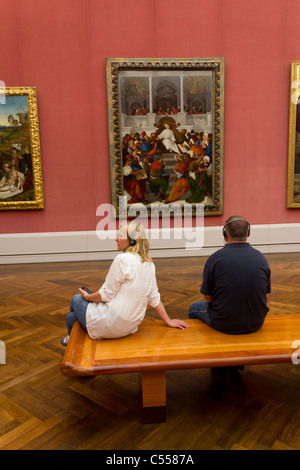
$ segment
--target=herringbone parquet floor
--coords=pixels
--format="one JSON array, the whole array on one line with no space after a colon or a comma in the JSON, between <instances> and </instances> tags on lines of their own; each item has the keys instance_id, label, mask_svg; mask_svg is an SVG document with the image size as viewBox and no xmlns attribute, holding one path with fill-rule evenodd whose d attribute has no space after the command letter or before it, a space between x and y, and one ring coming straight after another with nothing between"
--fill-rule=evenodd
<instances>
[{"instance_id":1,"label":"herringbone parquet floor","mask_svg":"<svg viewBox=\"0 0 300 470\"><path fill-rule=\"evenodd\" d=\"M0 365L0 450L22 450L87 449L121 450L264 449L300 449L300 365L286 364L247 367L241 374L241 383L218 383L210 370L167 371L167 423L142 425L138 374L129 374L80 379L63 377L59 369L65 349L60 344L59 339L65 332L65 319L70 299L79 286L87 286L94 290L100 287L111 261L82 262L0 266L1 303L0 308L0 338L6 345L6 364ZM171 317L186 318L189 303L198 300L202 271L206 258L156 259L157 278L162 298ZM273 254L267 256L272 270L272 293L268 299L272 313L300 313L300 254ZM146 317L154 319L154 312L149 310Z\"/></svg>"}]
</instances>

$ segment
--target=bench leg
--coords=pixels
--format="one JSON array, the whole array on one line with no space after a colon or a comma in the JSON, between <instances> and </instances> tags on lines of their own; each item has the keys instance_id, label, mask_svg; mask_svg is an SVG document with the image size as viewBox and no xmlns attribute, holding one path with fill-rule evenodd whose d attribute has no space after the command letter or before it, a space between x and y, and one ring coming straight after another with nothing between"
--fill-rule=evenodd
<instances>
[{"instance_id":1,"label":"bench leg","mask_svg":"<svg viewBox=\"0 0 300 470\"><path fill-rule=\"evenodd\" d=\"M143 423L157 423L166 421L166 382L165 371L152 371L150 372L145 372L141 373L142 407L143 405Z\"/></svg>"}]
</instances>

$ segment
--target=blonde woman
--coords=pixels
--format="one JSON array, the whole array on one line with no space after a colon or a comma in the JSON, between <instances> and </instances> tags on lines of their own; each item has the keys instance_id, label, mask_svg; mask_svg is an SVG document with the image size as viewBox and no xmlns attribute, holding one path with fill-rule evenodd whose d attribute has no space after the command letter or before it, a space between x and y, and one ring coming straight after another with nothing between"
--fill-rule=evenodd
<instances>
[{"instance_id":1,"label":"blonde woman","mask_svg":"<svg viewBox=\"0 0 300 470\"><path fill-rule=\"evenodd\" d=\"M130 230L130 225L125 225L120 228L119 235L116 240L118 250L122 252L116 256L109 270L104 283L99 291L93 292L85 288L79 288L80 294L74 295L71 302L70 311L66 319L68 334L61 339L62 345L67 345L73 325L77 319L93 339L106 338L120 338L136 332L145 315L148 304L154 309L167 326L175 328L183 329L189 326L184 320L170 319L161 301L157 285L154 264L149 255L149 243L144 229L139 223L134 227L133 234Z\"/></svg>"}]
</instances>

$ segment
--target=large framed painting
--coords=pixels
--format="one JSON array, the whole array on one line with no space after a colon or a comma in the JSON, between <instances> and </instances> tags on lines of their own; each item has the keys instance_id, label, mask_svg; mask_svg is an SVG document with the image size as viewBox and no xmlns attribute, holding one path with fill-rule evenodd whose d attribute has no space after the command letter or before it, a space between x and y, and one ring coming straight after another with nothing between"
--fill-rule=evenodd
<instances>
[{"instance_id":1,"label":"large framed painting","mask_svg":"<svg viewBox=\"0 0 300 470\"><path fill-rule=\"evenodd\" d=\"M300 61L292 61L291 66L290 95L289 133L288 162L287 196L287 208L300 208Z\"/></svg>"},{"instance_id":2,"label":"large framed painting","mask_svg":"<svg viewBox=\"0 0 300 470\"><path fill-rule=\"evenodd\" d=\"M0 97L0 210L43 209L44 205L41 159L36 89L33 87L3 87Z\"/></svg>"},{"instance_id":3,"label":"large framed painting","mask_svg":"<svg viewBox=\"0 0 300 470\"><path fill-rule=\"evenodd\" d=\"M111 199L118 217L122 200L122 211L126 202L126 211L134 206L147 208L147 213L162 206L196 209L197 204L204 205L204 215L219 215L223 213L223 151L224 129L224 75L225 61L221 56L211 58L158 58L106 58L106 66L108 101L109 143L111 178Z\"/></svg>"}]
</instances>

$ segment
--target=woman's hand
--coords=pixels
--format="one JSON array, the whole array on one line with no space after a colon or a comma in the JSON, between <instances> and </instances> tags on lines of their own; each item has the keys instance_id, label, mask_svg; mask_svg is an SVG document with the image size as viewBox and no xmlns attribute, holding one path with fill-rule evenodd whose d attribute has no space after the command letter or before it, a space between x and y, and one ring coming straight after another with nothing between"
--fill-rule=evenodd
<instances>
[{"instance_id":1,"label":"woman's hand","mask_svg":"<svg viewBox=\"0 0 300 470\"><path fill-rule=\"evenodd\" d=\"M86 298L89 294L84 290L80 288L79 289L79 290L83 298L86 300Z\"/></svg>"},{"instance_id":2,"label":"woman's hand","mask_svg":"<svg viewBox=\"0 0 300 470\"><path fill-rule=\"evenodd\" d=\"M185 321L177 319L171 319L167 322L167 326L172 328L176 328L183 329L191 327L185 322Z\"/></svg>"},{"instance_id":3,"label":"woman's hand","mask_svg":"<svg viewBox=\"0 0 300 470\"><path fill-rule=\"evenodd\" d=\"M160 317L165 323L168 327L181 329L188 328L189 326L185 321L177 319L170 319L168 315L162 302L160 302L155 308L156 311Z\"/></svg>"},{"instance_id":4,"label":"woman's hand","mask_svg":"<svg viewBox=\"0 0 300 470\"><path fill-rule=\"evenodd\" d=\"M91 302L98 303L102 302L101 296L99 292L98 291L91 293L89 293L84 290L80 288L79 287L79 291L83 298L84 299L87 301ZM88 301L87 298L87 297L89 297Z\"/></svg>"}]
</instances>

